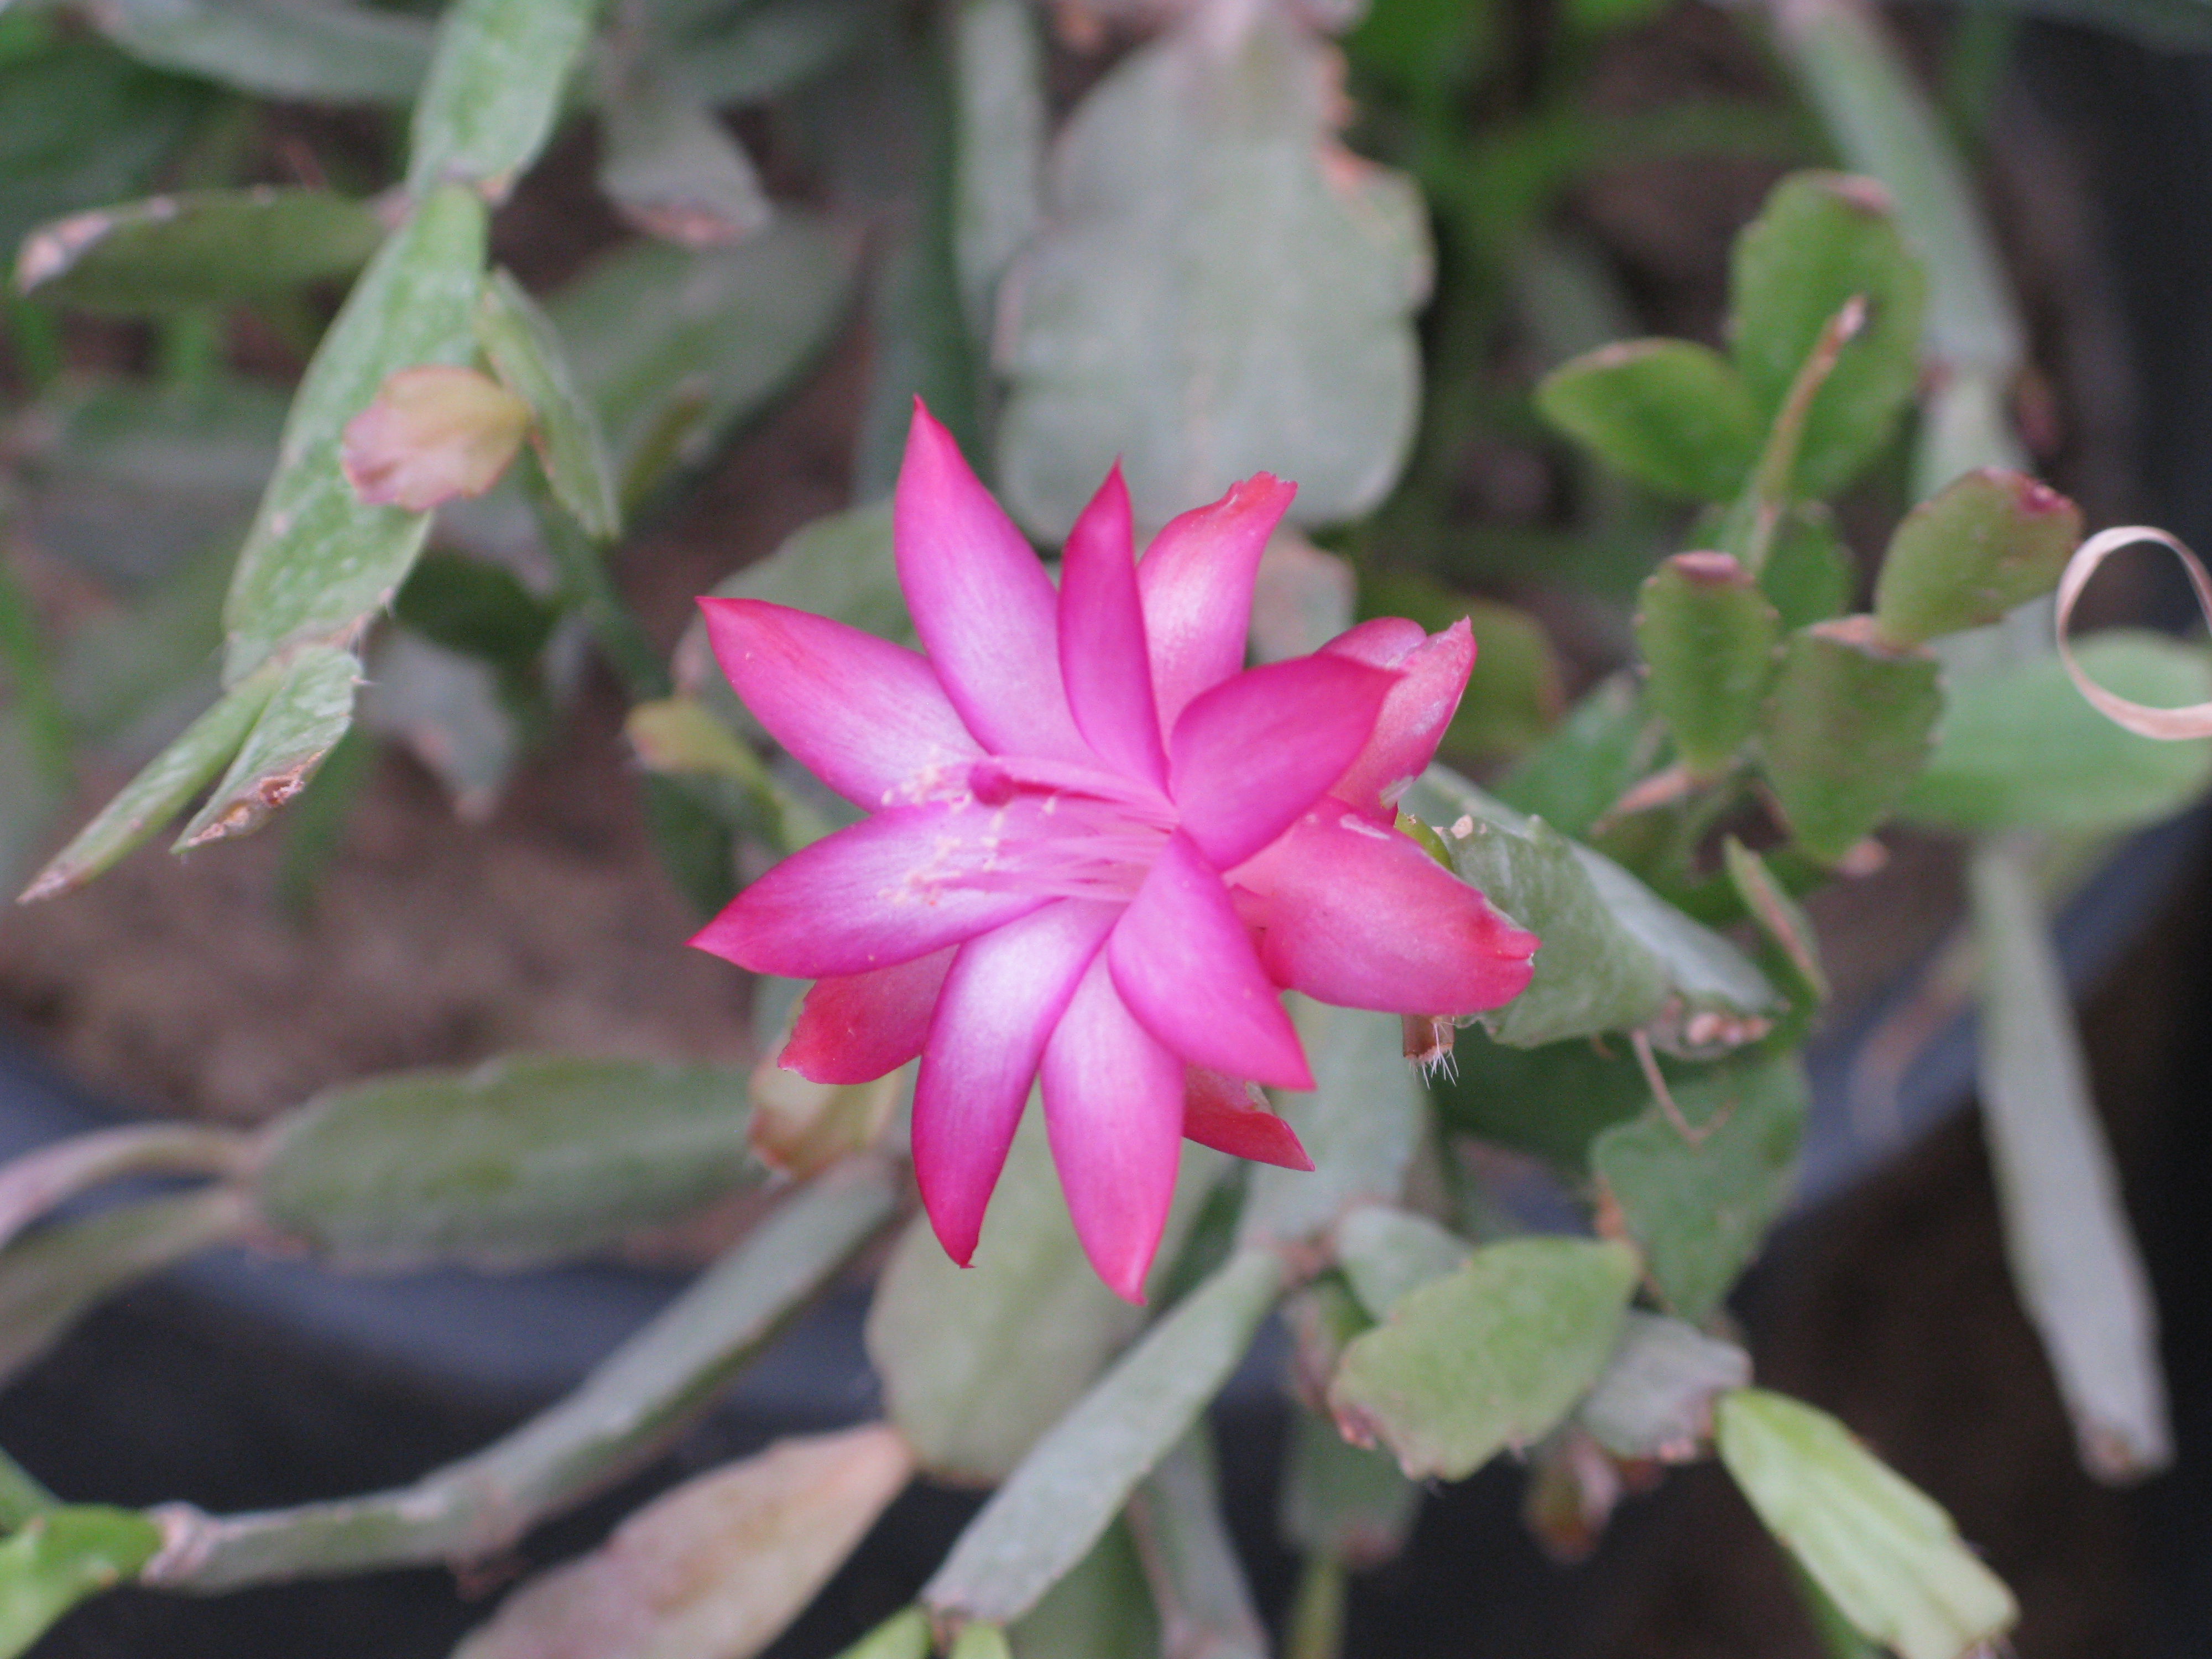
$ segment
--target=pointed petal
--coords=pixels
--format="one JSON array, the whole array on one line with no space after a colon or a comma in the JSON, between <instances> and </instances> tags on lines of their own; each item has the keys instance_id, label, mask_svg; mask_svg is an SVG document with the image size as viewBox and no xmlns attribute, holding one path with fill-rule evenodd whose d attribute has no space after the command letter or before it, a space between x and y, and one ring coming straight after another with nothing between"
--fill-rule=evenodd
<instances>
[{"instance_id":1,"label":"pointed petal","mask_svg":"<svg viewBox=\"0 0 2212 1659\"><path fill-rule=\"evenodd\" d=\"M828 618L760 601L702 597L699 602L714 655L738 696L778 743L842 796L868 809L878 807L895 787L925 767L977 757L981 754L924 657L890 642Z\"/></svg>"},{"instance_id":2,"label":"pointed petal","mask_svg":"<svg viewBox=\"0 0 2212 1659\"><path fill-rule=\"evenodd\" d=\"M1108 764L1163 787L1166 780L1165 754L1153 697L1133 553L1127 492L1118 462L1070 532L1065 548L1059 602L1060 657L1069 704L1078 729Z\"/></svg>"},{"instance_id":3,"label":"pointed petal","mask_svg":"<svg viewBox=\"0 0 2212 1659\"><path fill-rule=\"evenodd\" d=\"M1069 714L1060 671L1056 594L1044 568L1022 535L969 468L952 437L917 403L894 499L894 547L898 573L920 638L951 702L976 739L990 750L1071 760L1092 760Z\"/></svg>"},{"instance_id":4,"label":"pointed petal","mask_svg":"<svg viewBox=\"0 0 2212 1659\"><path fill-rule=\"evenodd\" d=\"M1395 822L1396 799L1405 785L1427 768L1458 707L1476 655L1468 620L1464 618L1434 636L1420 635L1403 650L1374 623L1364 624L1324 647L1322 651L1397 671L1401 677L1386 698L1368 743L1328 793L1382 823ZM1419 634L1418 623L1403 626Z\"/></svg>"},{"instance_id":5,"label":"pointed petal","mask_svg":"<svg viewBox=\"0 0 2212 1659\"><path fill-rule=\"evenodd\" d=\"M1538 939L1501 916L1480 893L1443 868L1409 839L1340 808L1308 817L1233 878L1259 898L1261 960L1273 977L1323 1002L1345 1006L1450 1018L1499 1006L1526 988Z\"/></svg>"},{"instance_id":6,"label":"pointed petal","mask_svg":"<svg viewBox=\"0 0 2212 1659\"><path fill-rule=\"evenodd\" d=\"M963 1267L972 1259L982 1220L1048 1041L1087 967L1096 956L1120 907L1073 900L1058 902L970 941L958 951L938 1000L916 1084L912 1133L914 1166L926 1209L946 1254Z\"/></svg>"},{"instance_id":7,"label":"pointed petal","mask_svg":"<svg viewBox=\"0 0 2212 1659\"><path fill-rule=\"evenodd\" d=\"M779 1057L779 1064L818 1084L859 1085L885 1075L921 1054L939 993L954 955L949 947L890 968L818 981L805 995L790 1037Z\"/></svg>"},{"instance_id":8,"label":"pointed petal","mask_svg":"<svg viewBox=\"0 0 2212 1659\"><path fill-rule=\"evenodd\" d=\"M988 858L1003 824L1003 813L973 804L890 809L806 847L769 869L695 936L690 944L757 972L816 979L860 974L913 960L1024 915L1043 902L1036 895L947 885L945 878Z\"/></svg>"},{"instance_id":9,"label":"pointed petal","mask_svg":"<svg viewBox=\"0 0 2212 1659\"><path fill-rule=\"evenodd\" d=\"M1170 745L1170 791L1188 834L1216 869L1226 870L1257 852L1297 820L1345 770L1368 742L1395 676L1340 656L1316 655L1271 665L1240 674L1194 698L1176 725Z\"/></svg>"},{"instance_id":10,"label":"pointed petal","mask_svg":"<svg viewBox=\"0 0 2212 1659\"><path fill-rule=\"evenodd\" d=\"M1280 1002L1279 988L1267 977L1224 884L1185 835L1177 832L1168 842L1113 932L1108 957L1115 986L1127 1006L1152 1034L1187 1062L1285 1088L1310 1091L1315 1085L1295 1030Z\"/></svg>"},{"instance_id":11,"label":"pointed petal","mask_svg":"<svg viewBox=\"0 0 2212 1659\"><path fill-rule=\"evenodd\" d=\"M1186 1139L1233 1156L1307 1173L1316 1167L1287 1121L1255 1101L1245 1085L1218 1073L1194 1066L1187 1070L1183 1134Z\"/></svg>"},{"instance_id":12,"label":"pointed petal","mask_svg":"<svg viewBox=\"0 0 2212 1659\"><path fill-rule=\"evenodd\" d=\"M1171 731L1190 699L1236 673L1244 664L1257 566L1264 548L1296 493L1296 486L1262 472L1234 486L1218 501L1180 515L1159 532L1147 549L1138 571L1154 686L1164 731Z\"/></svg>"},{"instance_id":13,"label":"pointed petal","mask_svg":"<svg viewBox=\"0 0 2212 1659\"><path fill-rule=\"evenodd\" d=\"M1183 1118L1184 1066L1140 1025L1119 998L1103 958L1093 961L1045 1048L1042 1073L1042 1096L1049 1144L1079 1242L1100 1279L1127 1302L1142 1305L1144 1280L1155 1255L1173 1195Z\"/></svg>"},{"instance_id":14,"label":"pointed petal","mask_svg":"<svg viewBox=\"0 0 2212 1659\"><path fill-rule=\"evenodd\" d=\"M1419 623L1405 618L1384 617L1362 621L1330 641L1320 649L1380 667L1396 666L1407 654L1431 636Z\"/></svg>"}]
</instances>

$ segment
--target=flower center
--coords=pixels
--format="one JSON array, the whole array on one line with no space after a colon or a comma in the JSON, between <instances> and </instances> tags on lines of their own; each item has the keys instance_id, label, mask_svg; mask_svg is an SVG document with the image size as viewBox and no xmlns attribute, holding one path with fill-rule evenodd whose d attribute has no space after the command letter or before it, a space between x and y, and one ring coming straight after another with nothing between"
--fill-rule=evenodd
<instances>
[{"instance_id":1,"label":"flower center","mask_svg":"<svg viewBox=\"0 0 2212 1659\"><path fill-rule=\"evenodd\" d=\"M895 789L886 805L939 803L969 810L947 813L945 833L936 839L930 859L908 876L907 885L918 897L955 888L1127 902L1132 898L1179 820L1174 805L1161 792L1139 781L1070 763L994 756L977 762L927 769Z\"/></svg>"}]
</instances>

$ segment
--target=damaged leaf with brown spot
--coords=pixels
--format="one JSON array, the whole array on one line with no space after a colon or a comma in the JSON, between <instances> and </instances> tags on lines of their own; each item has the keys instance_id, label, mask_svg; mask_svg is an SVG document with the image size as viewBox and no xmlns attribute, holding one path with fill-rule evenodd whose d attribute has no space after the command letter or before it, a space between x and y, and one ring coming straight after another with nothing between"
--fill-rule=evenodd
<instances>
[{"instance_id":1,"label":"damaged leaf with brown spot","mask_svg":"<svg viewBox=\"0 0 2212 1659\"><path fill-rule=\"evenodd\" d=\"M179 839L178 850L257 830L278 809L299 793L349 726L362 665L351 652L335 645L317 645L301 650L287 665L226 775Z\"/></svg>"},{"instance_id":2,"label":"damaged leaf with brown spot","mask_svg":"<svg viewBox=\"0 0 2212 1659\"><path fill-rule=\"evenodd\" d=\"M280 678L280 665L270 664L244 679L161 750L45 866L19 896L19 903L51 899L75 890L112 866L158 830L234 757L270 699Z\"/></svg>"},{"instance_id":3,"label":"damaged leaf with brown spot","mask_svg":"<svg viewBox=\"0 0 2212 1659\"><path fill-rule=\"evenodd\" d=\"M321 190L260 185L243 189L185 191L77 213L43 226L24 240L15 270L18 291L73 307L115 314L135 315L265 299L308 283L350 275L366 263L384 237L385 227L372 206Z\"/></svg>"}]
</instances>

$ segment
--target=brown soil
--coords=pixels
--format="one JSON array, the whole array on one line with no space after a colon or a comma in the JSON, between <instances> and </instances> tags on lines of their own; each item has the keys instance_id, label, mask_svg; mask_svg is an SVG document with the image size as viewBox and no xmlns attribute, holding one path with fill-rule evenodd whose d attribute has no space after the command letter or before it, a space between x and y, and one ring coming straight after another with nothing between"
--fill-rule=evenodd
<instances>
[{"instance_id":1,"label":"brown soil","mask_svg":"<svg viewBox=\"0 0 2212 1659\"><path fill-rule=\"evenodd\" d=\"M742 1058L746 1051L742 975L681 947L693 921L654 870L606 700L592 698L556 753L530 768L490 823L459 824L435 783L396 753L383 756L303 914L289 914L276 896L285 845L278 835L197 852L180 862L157 848L137 856L86 893L13 913L0 921L0 994L79 1074L141 1106L249 1121L289 1108L325 1085L399 1067L465 1063L515 1048Z\"/></svg>"}]
</instances>

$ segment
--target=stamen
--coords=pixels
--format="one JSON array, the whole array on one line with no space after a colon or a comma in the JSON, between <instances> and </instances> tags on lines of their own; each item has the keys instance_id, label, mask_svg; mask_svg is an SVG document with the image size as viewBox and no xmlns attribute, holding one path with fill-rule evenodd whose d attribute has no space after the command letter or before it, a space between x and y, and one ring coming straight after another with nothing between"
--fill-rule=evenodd
<instances>
[{"instance_id":1,"label":"stamen","mask_svg":"<svg viewBox=\"0 0 2212 1659\"><path fill-rule=\"evenodd\" d=\"M905 877L898 891L884 896L893 903L933 902L940 892L952 890L986 890L1126 902L1133 898L1170 833L1150 811L1126 802L1058 793L1033 793L1012 769L988 761L969 766L958 804L993 807L981 823L963 833L951 830L933 839L929 857Z\"/></svg>"}]
</instances>

